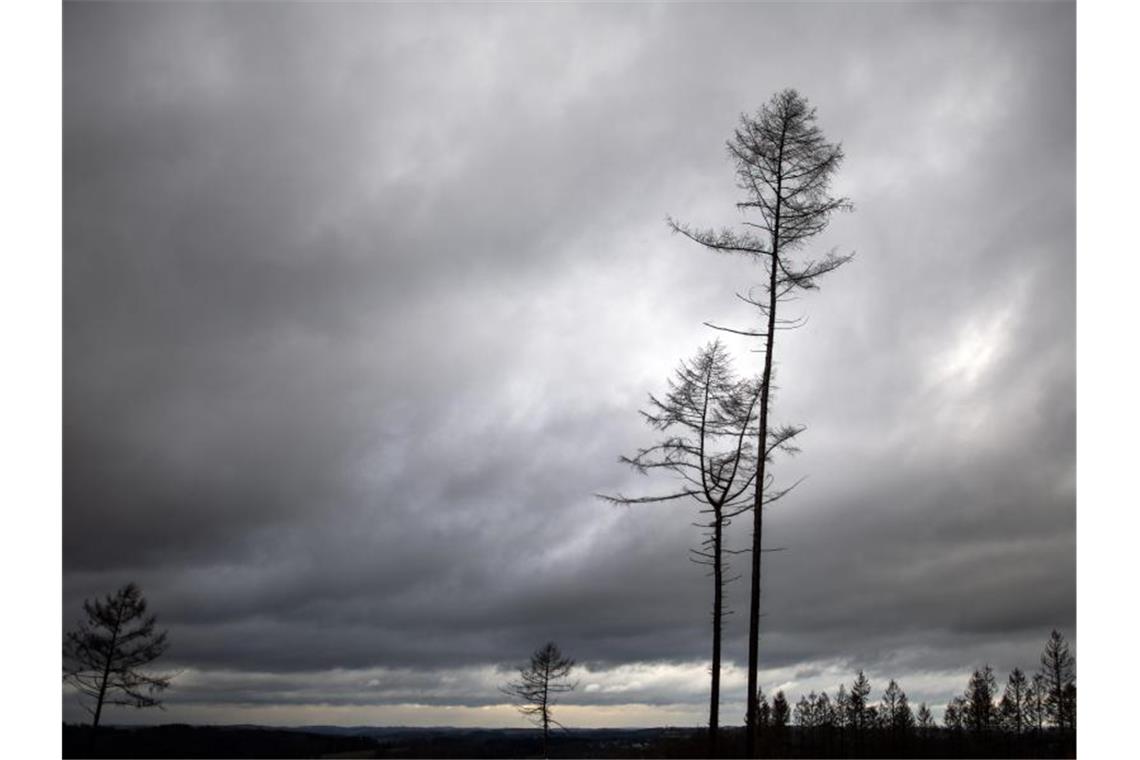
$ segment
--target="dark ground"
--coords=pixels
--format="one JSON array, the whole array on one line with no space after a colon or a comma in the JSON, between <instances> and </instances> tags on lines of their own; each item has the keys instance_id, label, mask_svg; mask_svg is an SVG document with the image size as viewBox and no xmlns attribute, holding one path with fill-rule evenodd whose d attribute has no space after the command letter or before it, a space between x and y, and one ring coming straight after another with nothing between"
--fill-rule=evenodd
<instances>
[{"instance_id":1,"label":"dark ground","mask_svg":"<svg viewBox=\"0 0 1140 760\"><path fill-rule=\"evenodd\" d=\"M101 727L93 749L89 727L63 725L63 757L177 758L541 758L541 736L536 729L393 728L311 726L288 729L247 726L193 726L178 724L149 727ZM900 736L884 731L870 731L856 737L837 730L788 728L763 737L761 757L958 758L1022 757L1075 758L1075 734L1049 731L1017 737L998 733L980 735L936 729L923 734ZM710 756L704 729L653 728L649 729L575 729L551 734L550 758L698 758ZM743 728L722 729L720 757L742 757Z\"/></svg>"}]
</instances>

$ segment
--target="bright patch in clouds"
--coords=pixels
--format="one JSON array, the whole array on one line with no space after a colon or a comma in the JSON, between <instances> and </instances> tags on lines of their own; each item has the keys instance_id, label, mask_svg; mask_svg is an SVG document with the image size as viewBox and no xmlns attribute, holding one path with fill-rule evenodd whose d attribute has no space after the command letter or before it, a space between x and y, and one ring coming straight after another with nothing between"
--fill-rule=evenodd
<instances>
[{"instance_id":1,"label":"bright patch in clouds","mask_svg":"<svg viewBox=\"0 0 1140 760\"><path fill-rule=\"evenodd\" d=\"M978 385L995 366L1008 346L1015 313L1015 305L1007 305L971 321L957 331L950 346L935 359L932 379L942 384L955 393L966 393Z\"/></svg>"}]
</instances>

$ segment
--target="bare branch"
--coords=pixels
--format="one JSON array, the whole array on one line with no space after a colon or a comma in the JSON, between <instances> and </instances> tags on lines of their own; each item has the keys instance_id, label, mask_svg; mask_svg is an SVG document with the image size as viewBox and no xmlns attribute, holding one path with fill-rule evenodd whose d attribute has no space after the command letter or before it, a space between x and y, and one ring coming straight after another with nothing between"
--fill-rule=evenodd
<instances>
[{"instance_id":1,"label":"bare branch","mask_svg":"<svg viewBox=\"0 0 1140 760\"><path fill-rule=\"evenodd\" d=\"M752 337L763 337L764 333L740 330L717 325L706 321L702 323L708 327L721 331Z\"/></svg>"}]
</instances>

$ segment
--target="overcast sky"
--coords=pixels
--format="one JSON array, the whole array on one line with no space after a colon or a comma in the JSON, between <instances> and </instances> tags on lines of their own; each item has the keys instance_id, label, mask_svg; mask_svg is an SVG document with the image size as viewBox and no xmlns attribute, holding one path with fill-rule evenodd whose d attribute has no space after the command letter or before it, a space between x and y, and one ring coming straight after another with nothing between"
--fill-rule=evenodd
<instances>
[{"instance_id":1,"label":"overcast sky","mask_svg":"<svg viewBox=\"0 0 1140 760\"><path fill-rule=\"evenodd\" d=\"M702 321L746 324L754 316L732 295L757 281L761 270L743 260L715 257L667 230L666 214L704 227L738 223L736 183L723 145L738 120L783 87L795 87L817 107L820 127L847 152L834 188L855 202L811 247L856 252L856 259L791 308L809 323L779 337L775 421L806 424L800 456L776 461L777 482L807 481L767 515L764 585L760 676L765 692L833 689L865 668L877 699L892 676L916 703L943 704L981 664L1031 670L1052 627L1075 641L1075 12L1072 3L807 5L409 5L67 3L64 12L64 624L80 619L82 600L137 581L170 634L168 711L113 713L109 721L525 725L496 689L534 648L553 638L583 666L559 718L570 725L694 725L706 720L711 583L685 554L700 539L692 504L615 508L592 494L649 491L653 485L616 461L653 438L636 413L681 360L714 335ZM743 721L747 583L730 587L723 720ZM760 355L733 341L739 370L759 371ZM743 549L750 520L737 521L728 540ZM65 692L64 719L84 717Z\"/></svg>"}]
</instances>

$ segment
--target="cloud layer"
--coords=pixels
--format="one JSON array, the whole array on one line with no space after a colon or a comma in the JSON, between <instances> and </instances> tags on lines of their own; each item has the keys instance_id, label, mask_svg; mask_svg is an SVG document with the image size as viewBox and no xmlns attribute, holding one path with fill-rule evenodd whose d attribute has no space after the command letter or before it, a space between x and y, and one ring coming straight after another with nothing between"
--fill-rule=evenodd
<instances>
[{"instance_id":1,"label":"cloud layer","mask_svg":"<svg viewBox=\"0 0 1140 760\"><path fill-rule=\"evenodd\" d=\"M338 722L337 704L360 706L352 722L448 722L446 710L496 705L495 678L551 637L587 667L593 684L568 698L601 723L632 715L702 716L710 584L684 555L698 539L689 505L616 509L592 494L651 488L615 460L650 439L636 412L678 361L712 336L702 321L746 323L749 312L731 295L757 278L748 261L715 258L668 234L667 213L703 226L735 223L737 193L722 147L738 117L784 86L796 86L818 107L821 126L848 154L836 186L857 203L817 243L858 252L856 260L795 307L811 317L803 330L780 335L776 419L808 425L800 457L777 463L779 481L808 480L766 519L774 553L765 555L764 687L832 688L857 666L911 685L911 700L943 701L978 664L1031 668L1050 627L1075 635L1075 60L1072 4L968 6L452 6L256 4L70 4L64 11L64 622L74 621L82 599L137 580L171 634L170 667L184 670L170 708L209 718L290 707L281 722ZM726 631L730 668L744 663L743 614ZM755 371L750 345L735 342L740 370ZM728 673L725 699L743 703L743 683ZM748 524L738 520L729 540L742 548ZM742 614L746 588L736 583L730 600Z\"/></svg>"}]
</instances>

